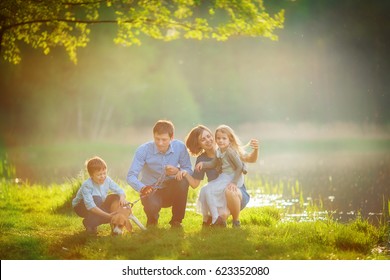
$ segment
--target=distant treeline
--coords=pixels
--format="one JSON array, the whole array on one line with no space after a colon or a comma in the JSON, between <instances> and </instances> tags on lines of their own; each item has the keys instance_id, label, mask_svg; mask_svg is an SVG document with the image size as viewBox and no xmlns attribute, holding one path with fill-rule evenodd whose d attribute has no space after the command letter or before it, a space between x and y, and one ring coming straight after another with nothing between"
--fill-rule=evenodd
<instances>
[{"instance_id":1,"label":"distant treeline","mask_svg":"<svg viewBox=\"0 0 390 280\"><path fill-rule=\"evenodd\" d=\"M172 119L177 125L191 125L199 123L215 124L224 123L232 125L247 122L271 121L290 122L311 121L320 123L338 121L349 121L369 123L388 123L390 119L389 68L389 18L386 12L390 10L389 1L362 1L358 0L330 1L276 1L274 8L286 8L285 29L279 32L279 42L255 38L237 38L227 42L203 41L179 41L167 43L146 40L141 47L126 48L114 45L107 34L115 32L114 26L97 26L88 47L80 51L78 66L73 65L61 52L54 51L46 57L31 50L24 53L23 61L20 65L0 64L0 125L2 136L8 141L21 141L26 137L40 135L57 138L72 134L82 137L100 138L118 128L149 124L160 118Z\"/></svg>"}]
</instances>

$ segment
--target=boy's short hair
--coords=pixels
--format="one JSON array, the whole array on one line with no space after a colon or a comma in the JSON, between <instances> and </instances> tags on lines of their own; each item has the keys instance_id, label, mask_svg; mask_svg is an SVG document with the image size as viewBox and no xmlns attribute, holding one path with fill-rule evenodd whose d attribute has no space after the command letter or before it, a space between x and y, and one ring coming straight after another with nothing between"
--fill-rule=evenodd
<instances>
[{"instance_id":1,"label":"boy's short hair","mask_svg":"<svg viewBox=\"0 0 390 280\"><path fill-rule=\"evenodd\" d=\"M174 126L172 122L167 120L160 120L156 122L153 128L153 134L163 134L168 133L169 137L171 137L172 138L174 134Z\"/></svg>"},{"instance_id":2,"label":"boy's short hair","mask_svg":"<svg viewBox=\"0 0 390 280\"><path fill-rule=\"evenodd\" d=\"M88 172L90 176L92 176L94 172L102 170L107 169L107 165L104 160L99 157L96 156L86 161L86 167Z\"/></svg>"}]
</instances>

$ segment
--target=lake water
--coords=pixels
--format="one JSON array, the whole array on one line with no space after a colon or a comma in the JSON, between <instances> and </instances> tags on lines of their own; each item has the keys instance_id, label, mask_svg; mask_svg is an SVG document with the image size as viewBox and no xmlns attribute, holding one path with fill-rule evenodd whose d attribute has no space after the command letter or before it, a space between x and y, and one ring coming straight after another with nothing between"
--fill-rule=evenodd
<instances>
[{"instance_id":1,"label":"lake water","mask_svg":"<svg viewBox=\"0 0 390 280\"><path fill-rule=\"evenodd\" d=\"M359 214L375 223L382 219L383 214L389 216L388 205L390 201L390 153L386 150L366 152L350 151L342 151L321 153L272 155L260 161L259 173L263 183L263 188L259 190L252 186L252 200L248 206L273 205L290 210L289 218L297 220L304 220L312 218L305 210L311 205L316 205L326 212L317 212L317 218L330 215L341 221L347 221L354 218ZM250 184L250 177L248 177L248 184ZM264 184L272 187L264 187Z\"/></svg>"},{"instance_id":2,"label":"lake water","mask_svg":"<svg viewBox=\"0 0 390 280\"><path fill-rule=\"evenodd\" d=\"M353 218L359 213L364 217L374 221L379 220L384 213L389 217L388 206L390 198L390 141L386 138L370 140L330 140L322 141L300 140L290 141L266 139L261 141L260 156L256 163L248 165L249 170L246 180L252 198L248 207L272 205L286 209L290 215L286 218L302 220L310 218L304 211L306 206L313 205L320 206L324 212L318 211L318 216L331 214L336 218L343 221ZM75 178L83 168L84 160L94 155L98 154L106 160L109 166L109 173L112 178L124 181L136 145L131 146L126 144L103 144L85 145L78 143L74 144L19 147L15 147L7 150L9 160L16 166L17 176L20 180L35 183L49 184L53 182L60 183L69 178Z\"/></svg>"}]
</instances>

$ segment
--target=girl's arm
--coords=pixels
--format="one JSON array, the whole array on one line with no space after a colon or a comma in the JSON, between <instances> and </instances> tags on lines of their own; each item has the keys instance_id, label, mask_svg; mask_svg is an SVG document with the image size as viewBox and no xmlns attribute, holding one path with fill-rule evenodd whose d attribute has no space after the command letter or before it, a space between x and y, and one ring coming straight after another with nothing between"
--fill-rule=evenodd
<instances>
[{"instance_id":1,"label":"girl's arm","mask_svg":"<svg viewBox=\"0 0 390 280\"><path fill-rule=\"evenodd\" d=\"M202 162L202 169L211 169L216 167L217 165L218 159L216 158L214 158L210 161L206 161Z\"/></svg>"},{"instance_id":2,"label":"girl's arm","mask_svg":"<svg viewBox=\"0 0 390 280\"><path fill-rule=\"evenodd\" d=\"M256 162L258 157L259 141L256 139L251 139L250 143L249 144L252 149L252 152L248 154L244 155L241 157L242 161L249 163L254 163Z\"/></svg>"},{"instance_id":3,"label":"girl's arm","mask_svg":"<svg viewBox=\"0 0 390 280\"><path fill-rule=\"evenodd\" d=\"M231 183L235 184L237 187L237 184L239 180L242 175L243 169L243 164L240 159L237 153L232 150L233 149L228 148L226 152L226 156L228 157L229 164L232 165L232 166L234 170L234 175L233 179Z\"/></svg>"},{"instance_id":4,"label":"girl's arm","mask_svg":"<svg viewBox=\"0 0 390 280\"><path fill-rule=\"evenodd\" d=\"M181 177L186 179L189 183L190 186L194 189L198 187L200 183L201 180L196 179L185 170L181 170L180 173L181 173Z\"/></svg>"}]
</instances>

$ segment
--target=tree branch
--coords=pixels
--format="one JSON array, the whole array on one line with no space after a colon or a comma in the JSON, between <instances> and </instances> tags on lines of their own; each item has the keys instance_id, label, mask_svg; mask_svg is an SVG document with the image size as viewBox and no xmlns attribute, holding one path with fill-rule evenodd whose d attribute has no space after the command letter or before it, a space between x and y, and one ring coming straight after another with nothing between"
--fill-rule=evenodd
<instances>
[{"instance_id":1,"label":"tree branch","mask_svg":"<svg viewBox=\"0 0 390 280\"><path fill-rule=\"evenodd\" d=\"M116 23L119 21L115 20L77 20L59 19L42 19L38 20L34 20L16 23L8 26L5 26L4 29L10 29L19 26L31 24L35 23L39 23L58 22L77 23L95 24L102 23Z\"/></svg>"},{"instance_id":2,"label":"tree branch","mask_svg":"<svg viewBox=\"0 0 390 280\"><path fill-rule=\"evenodd\" d=\"M98 0L96 1L88 1L76 3L70 2L63 2L60 4L72 6L89 5L94 4L107 2L103 0Z\"/></svg>"},{"instance_id":3,"label":"tree branch","mask_svg":"<svg viewBox=\"0 0 390 280\"><path fill-rule=\"evenodd\" d=\"M2 30L3 32L9 29L11 29L19 26L32 24L35 23L42 23L59 22L76 23L95 24L116 23L118 23L118 20L111 19L103 20L81 20L55 19L42 19L40 20L34 20L16 23L8 26L2 26ZM195 29L191 26L186 24L184 24L177 22L168 22L166 21L165 23L183 27L183 28L187 28L193 30ZM146 19L145 21L150 24L154 23L154 20L150 19ZM134 22L134 20L125 20L121 22L130 23Z\"/></svg>"}]
</instances>

